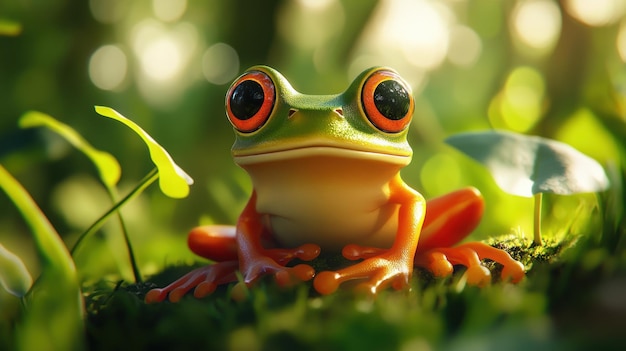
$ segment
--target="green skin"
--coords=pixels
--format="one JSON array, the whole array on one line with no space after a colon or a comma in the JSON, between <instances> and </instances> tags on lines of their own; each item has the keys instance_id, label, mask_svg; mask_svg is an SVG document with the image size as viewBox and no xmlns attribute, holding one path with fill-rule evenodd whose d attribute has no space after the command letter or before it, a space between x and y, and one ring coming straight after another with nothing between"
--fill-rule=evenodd
<instances>
[{"instance_id":1,"label":"green skin","mask_svg":"<svg viewBox=\"0 0 626 351\"><path fill-rule=\"evenodd\" d=\"M259 70L269 75L275 83L277 97L272 116L262 128L252 133L245 133L236 132L236 140L231 151L234 157L264 153L280 150L294 149L316 144L333 145L337 147L408 157L412 156L412 150L407 141L407 129L397 133L384 133L377 129L365 116L358 95L365 79L374 71L381 68L372 68L361 73L344 93L333 95L308 95L297 92L286 79L277 71L267 66L256 66L248 70ZM300 123L288 123L290 109L304 115ZM337 109L342 109L344 118L337 118Z\"/></svg>"}]
</instances>

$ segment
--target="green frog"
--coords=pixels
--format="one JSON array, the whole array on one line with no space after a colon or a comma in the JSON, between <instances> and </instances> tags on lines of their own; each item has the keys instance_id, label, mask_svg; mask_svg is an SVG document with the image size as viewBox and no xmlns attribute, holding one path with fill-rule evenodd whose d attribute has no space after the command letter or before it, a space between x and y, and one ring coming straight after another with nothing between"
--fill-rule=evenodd
<instances>
[{"instance_id":1,"label":"green frog","mask_svg":"<svg viewBox=\"0 0 626 351\"><path fill-rule=\"evenodd\" d=\"M208 296L219 285L237 281L236 272L241 272L243 284L251 285L264 275L273 275L280 286L313 279L313 287L321 294L331 294L345 281L358 280L360 290L373 294L388 286L398 289L406 288L415 266L425 267L437 276L451 275L454 265L466 265L468 281L479 286L491 280L491 272L480 263L485 257L503 265L502 278L517 282L524 277L524 266L504 251L479 242L456 245L478 225L484 209L484 201L478 189L468 187L428 201L403 181L399 172L411 161L412 150L407 141L407 131L414 112L414 101L410 87L393 68L375 67L362 72L343 93L331 95L307 95L296 91L278 71L266 66L254 66L233 82L226 95L225 110L236 136L232 151L234 162L248 173L252 181L253 191L235 226L212 225L193 228L188 237L188 245L193 252L215 262L191 272L164 288L150 290L146 297L146 302L177 301L192 289L196 297ZM333 271L316 272L307 262L315 259L322 252L342 255L355 264ZM296 257L302 264L288 265Z\"/></svg>"}]
</instances>

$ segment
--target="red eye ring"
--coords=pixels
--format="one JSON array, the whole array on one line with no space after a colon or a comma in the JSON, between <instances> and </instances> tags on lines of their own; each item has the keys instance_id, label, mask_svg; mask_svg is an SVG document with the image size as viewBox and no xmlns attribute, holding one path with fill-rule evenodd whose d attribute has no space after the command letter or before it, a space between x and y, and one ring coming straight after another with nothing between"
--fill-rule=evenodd
<instances>
[{"instance_id":1,"label":"red eye ring","mask_svg":"<svg viewBox=\"0 0 626 351\"><path fill-rule=\"evenodd\" d=\"M377 128L382 131L390 133L396 133L405 129L410 122L414 107L414 102L411 91L406 83L394 72L385 70L379 70L371 74L366 80L362 88L361 99L363 109L369 121Z\"/></svg>"},{"instance_id":2,"label":"red eye ring","mask_svg":"<svg viewBox=\"0 0 626 351\"><path fill-rule=\"evenodd\" d=\"M260 71L250 71L239 77L230 87L226 95L226 110L229 120L235 129L244 133L249 133L259 129L266 123L272 112L276 99L276 95L274 83L268 75Z\"/></svg>"}]
</instances>

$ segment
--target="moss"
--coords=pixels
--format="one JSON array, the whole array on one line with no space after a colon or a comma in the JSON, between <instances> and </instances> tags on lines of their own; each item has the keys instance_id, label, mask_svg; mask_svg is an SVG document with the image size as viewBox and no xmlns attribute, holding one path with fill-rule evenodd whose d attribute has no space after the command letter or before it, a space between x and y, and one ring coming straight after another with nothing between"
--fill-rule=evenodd
<instances>
[{"instance_id":1,"label":"moss","mask_svg":"<svg viewBox=\"0 0 626 351\"><path fill-rule=\"evenodd\" d=\"M152 283L138 285L101 282L91 286L87 295L89 344L91 349L176 349L339 350L435 348L464 348L469 345L482 348L543 349L579 349L596 343L608 347L624 341L625 311L613 311L610 318L602 318L601 312L607 309L597 297L606 288L610 295L613 281L623 282L626 276L626 254L609 255L602 242L573 235L562 241L547 239L544 246L537 246L520 236L508 235L488 240L489 244L505 250L528 267L527 279L516 285L496 281L485 289L464 285L462 269L446 279L434 278L426 271L416 269L410 291L384 291L374 299L356 295L347 288L329 296L318 296L307 282L290 288L281 288L266 278L250 289L248 298L240 302L230 299L230 287L220 288L211 296L201 300L186 296L180 303L145 304L142 298ZM194 267L172 267L149 280L161 284ZM333 267L346 263L327 257L319 266ZM500 268L498 264L487 262L495 278Z\"/></svg>"}]
</instances>

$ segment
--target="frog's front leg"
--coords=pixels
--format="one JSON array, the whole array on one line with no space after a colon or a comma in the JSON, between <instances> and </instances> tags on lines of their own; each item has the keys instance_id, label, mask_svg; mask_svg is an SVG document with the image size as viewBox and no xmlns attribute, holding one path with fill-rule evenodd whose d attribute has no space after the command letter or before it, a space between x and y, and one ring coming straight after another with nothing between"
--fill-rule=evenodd
<instances>
[{"instance_id":1,"label":"frog's front leg","mask_svg":"<svg viewBox=\"0 0 626 351\"><path fill-rule=\"evenodd\" d=\"M153 289L148 292L145 299L148 303L164 301L167 297L171 302L177 302L188 292L192 290L195 297L199 298L209 295L220 285L237 281L236 271L241 271L244 277L244 281L247 285L251 284L263 275L274 274L278 283L285 286L295 280L307 281L314 276L314 269L305 263L294 267L285 267L293 258L298 258L304 261L310 261L319 255L320 250L319 246L310 244L291 249L275 248L266 250L263 246L263 241L271 241L270 233L266 232L261 222L260 216L256 211L256 194L254 193L240 217L236 227L232 226L213 225L197 227L191 231L188 237L188 246L195 254L217 262L194 270L163 288Z\"/></svg>"},{"instance_id":2,"label":"frog's front leg","mask_svg":"<svg viewBox=\"0 0 626 351\"><path fill-rule=\"evenodd\" d=\"M359 287L371 294L375 294L380 289L391 284L396 290L407 286L413 270L413 262L425 214L425 200L421 195L404 183L398 174L390 184L390 195L389 202L398 204L398 227L395 239L391 249L377 250L362 261L351 266L334 272L327 271L319 273L314 280L314 287L320 294L329 294L335 291L342 282L355 279L368 279ZM343 251L345 257L351 259L355 257L349 257L351 249L360 250L357 245L348 245Z\"/></svg>"},{"instance_id":3,"label":"frog's front leg","mask_svg":"<svg viewBox=\"0 0 626 351\"><path fill-rule=\"evenodd\" d=\"M238 260L234 226L211 225L194 228L188 235L188 246L195 254L217 262L193 270L165 287L152 289L146 294L145 301L149 303L161 302L167 298L172 302L177 302L188 292L192 290L195 298L201 298L210 294L220 285L236 281L236 274L239 264Z\"/></svg>"},{"instance_id":4,"label":"frog's front leg","mask_svg":"<svg viewBox=\"0 0 626 351\"><path fill-rule=\"evenodd\" d=\"M503 265L502 278L516 282L522 279L525 275L523 265L511 257L507 252L479 242L471 242L455 246L460 241L472 232L479 222L483 212L484 206L483 198L477 189L468 187L428 201L427 206L427 213L415 259L416 266L424 267L432 272L436 276L446 276L452 273L454 265L462 265L467 267L467 276L469 284L484 285L491 281L491 272L480 263L484 259L490 259Z\"/></svg>"},{"instance_id":5,"label":"frog's front leg","mask_svg":"<svg viewBox=\"0 0 626 351\"><path fill-rule=\"evenodd\" d=\"M250 285L263 275L274 274L279 285L286 285L296 281L306 281L312 279L316 272L310 265L302 264L292 267L284 266L295 257L305 261L311 261L320 254L320 246L312 244L307 244L294 248L274 248L266 249L263 245L264 238L270 239L271 233L267 233L261 219L261 215L256 210L256 192L253 192L251 198L238 220L236 240L238 248L240 270L243 275L245 284Z\"/></svg>"}]
</instances>

